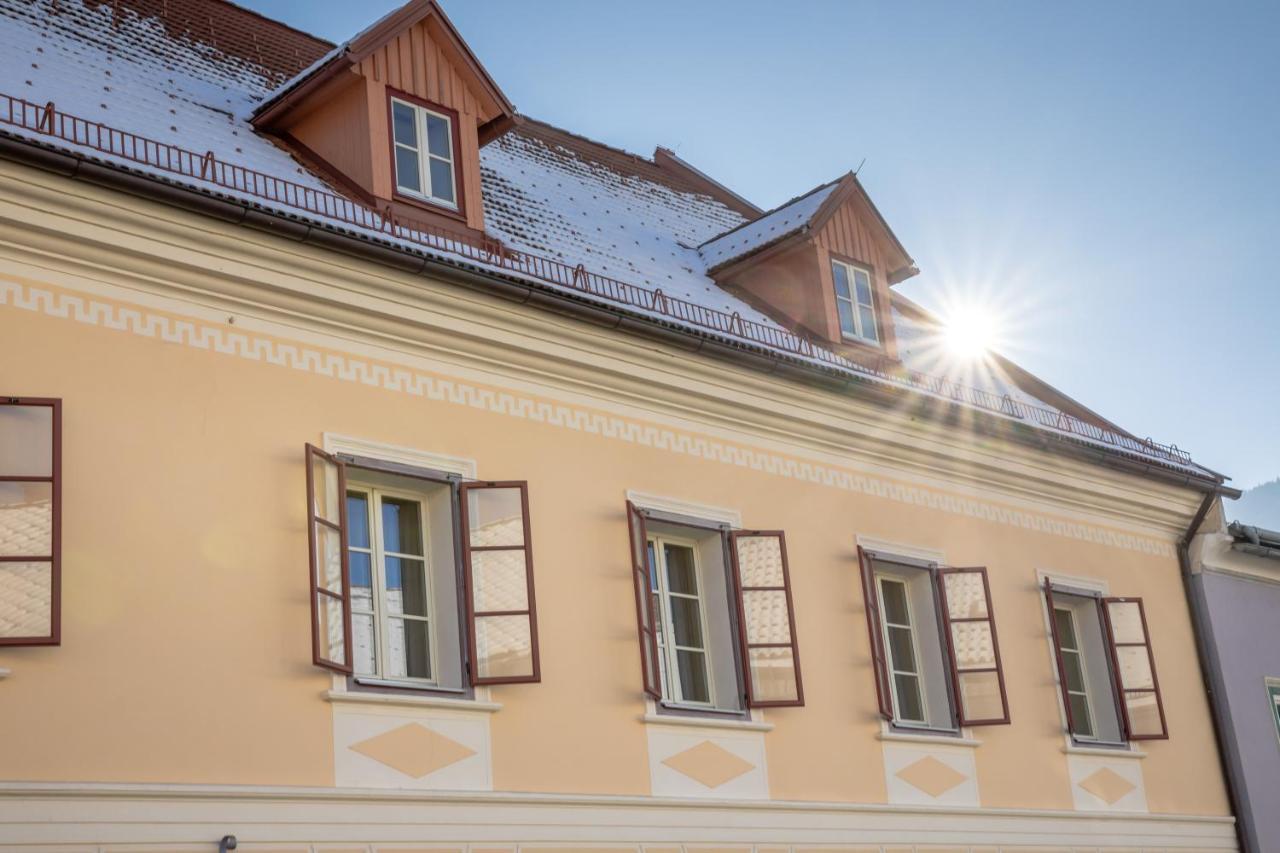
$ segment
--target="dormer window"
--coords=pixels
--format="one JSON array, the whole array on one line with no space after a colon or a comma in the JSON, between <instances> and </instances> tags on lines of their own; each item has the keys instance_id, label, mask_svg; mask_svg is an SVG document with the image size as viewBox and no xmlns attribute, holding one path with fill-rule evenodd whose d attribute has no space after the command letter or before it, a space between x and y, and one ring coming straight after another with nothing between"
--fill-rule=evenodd
<instances>
[{"instance_id":1,"label":"dormer window","mask_svg":"<svg viewBox=\"0 0 1280 853\"><path fill-rule=\"evenodd\" d=\"M455 149L454 118L444 111L409 102L397 97L391 97L396 190L400 194L458 211Z\"/></svg>"},{"instance_id":2,"label":"dormer window","mask_svg":"<svg viewBox=\"0 0 1280 853\"><path fill-rule=\"evenodd\" d=\"M833 258L831 263L840 327L843 336L875 345L880 345L872 286L872 277L869 270Z\"/></svg>"}]
</instances>

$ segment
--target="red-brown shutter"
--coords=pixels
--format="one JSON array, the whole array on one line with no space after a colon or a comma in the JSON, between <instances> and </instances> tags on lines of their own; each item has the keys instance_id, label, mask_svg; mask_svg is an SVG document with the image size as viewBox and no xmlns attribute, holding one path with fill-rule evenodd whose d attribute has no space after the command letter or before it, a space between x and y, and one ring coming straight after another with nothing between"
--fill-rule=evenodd
<instances>
[{"instance_id":1,"label":"red-brown shutter","mask_svg":"<svg viewBox=\"0 0 1280 853\"><path fill-rule=\"evenodd\" d=\"M1125 728L1128 740L1168 739L1167 727L1142 598L1102 598L1108 644L1112 660L1117 702Z\"/></svg>"},{"instance_id":2,"label":"red-brown shutter","mask_svg":"<svg viewBox=\"0 0 1280 853\"><path fill-rule=\"evenodd\" d=\"M986 567L960 568L944 567L937 571L937 583L942 605L944 632L956 698L958 722L964 726L1009 724L1010 718Z\"/></svg>"},{"instance_id":3,"label":"red-brown shutter","mask_svg":"<svg viewBox=\"0 0 1280 853\"><path fill-rule=\"evenodd\" d=\"M0 478L0 646L60 645L61 551L61 403L60 399L0 397Z\"/></svg>"},{"instance_id":4,"label":"red-brown shutter","mask_svg":"<svg viewBox=\"0 0 1280 853\"><path fill-rule=\"evenodd\" d=\"M527 483L522 480L461 484L460 493L465 592L467 605L471 683L475 685L540 682L540 670Z\"/></svg>"},{"instance_id":5,"label":"red-brown shutter","mask_svg":"<svg viewBox=\"0 0 1280 853\"><path fill-rule=\"evenodd\" d=\"M737 593L739 638L743 654L748 706L753 707L803 706L804 702L792 596L784 535L782 531L733 531L729 536L733 576Z\"/></svg>"},{"instance_id":6,"label":"red-brown shutter","mask_svg":"<svg viewBox=\"0 0 1280 853\"><path fill-rule=\"evenodd\" d=\"M1067 682L1064 660L1062 654L1061 638L1058 630L1053 591L1051 581L1046 578L1044 582L1044 590L1049 619L1051 637L1062 703L1067 720L1068 733L1075 734L1076 726L1073 716Z\"/></svg>"},{"instance_id":7,"label":"red-brown shutter","mask_svg":"<svg viewBox=\"0 0 1280 853\"><path fill-rule=\"evenodd\" d=\"M871 555L859 546L858 551L864 598L864 608L868 626L874 678L879 711L884 719L892 721L894 716L891 687L889 681L889 673L882 629L882 625L874 572Z\"/></svg>"},{"instance_id":8,"label":"red-brown shutter","mask_svg":"<svg viewBox=\"0 0 1280 853\"><path fill-rule=\"evenodd\" d=\"M352 674L352 628L345 486L345 465L340 460L308 443L305 451L308 513L313 662L317 665L341 673Z\"/></svg>"},{"instance_id":9,"label":"red-brown shutter","mask_svg":"<svg viewBox=\"0 0 1280 853\"><path fill-rule=\"evenodd\" d=\"M632 502L628 501L626 505L630 537L633 583L636 600L636 613L644 692L655 699L662 699L661 671L658 658L656 618L653 605L653 592L656 588L648 555L647 529L644 516Z\"/></svg>"}]
</instances>

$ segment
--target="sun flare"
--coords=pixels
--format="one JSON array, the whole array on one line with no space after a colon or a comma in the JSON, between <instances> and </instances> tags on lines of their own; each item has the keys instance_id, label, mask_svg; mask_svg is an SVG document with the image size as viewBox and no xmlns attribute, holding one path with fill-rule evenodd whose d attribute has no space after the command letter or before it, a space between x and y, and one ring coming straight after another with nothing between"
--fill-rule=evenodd
<instances>
[{"instance_id":1,"label":"sun flare","mask_svg":"<svg viewBox=\"0 0 1280 853\"><path fill-rule=\"evenodd\" d=\"M977 306L956 306L947 312L942 333L943 341L948 352L954 357L969 360L977 359L998 347L1001 333L1001 325L998 318L993 311Z\"/></svg>"}]
</instances>

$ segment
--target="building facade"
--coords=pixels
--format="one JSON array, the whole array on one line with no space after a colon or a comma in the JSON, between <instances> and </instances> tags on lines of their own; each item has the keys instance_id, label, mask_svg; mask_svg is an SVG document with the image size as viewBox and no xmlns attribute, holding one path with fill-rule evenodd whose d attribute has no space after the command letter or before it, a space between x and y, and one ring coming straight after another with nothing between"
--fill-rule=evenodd
<instances>
[{"instance_id":1,"label":"building facade","mask_svg":"<svg viewBox=\"0 0 1280 853\"><path fill-rule=\"evenodd\" d=\"M892 289L915 265L853 174L764 212L663 148L641 158L519 115L435 3L413 2L337 47L216 0L114 2L0 2L0 37L9 56L0 87L0 832L0 850L210 850L232 835L242 850L625 851L1011 850L1236 850L1238 845L1177 554L1189 522L1225 479L1172 448L1134 437L1000 357L960 365L939 347L937 322Z\"/></svg>"},{"instance_id":2,"label":"building facade","mask_svg":"<svg viewBox=\"0 0 1280 853\"><path fill-rule=\"evenodd\" d=\"M1216 506L1193 542L1191 590L1193 608L1206 649L1219 729L1224 735L1225 754L1239 813L1241 832L1248 850L1263 851L1280 848L1280 818L1272 807L1280 782L1280 626L1275 614L1280 613L1280 533L1238 523L1226 523L1220 504Z\"/></svg>"}]
</instances>

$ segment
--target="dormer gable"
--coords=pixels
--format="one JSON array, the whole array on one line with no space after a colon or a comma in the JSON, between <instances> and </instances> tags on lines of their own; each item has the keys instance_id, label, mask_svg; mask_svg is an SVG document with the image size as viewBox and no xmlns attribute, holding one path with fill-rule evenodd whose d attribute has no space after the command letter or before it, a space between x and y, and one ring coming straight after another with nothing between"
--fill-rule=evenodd
<instances>
[{"instance_id":1,"label":"dormer gable","mask_svg":"<svg viewBox=\"0 0 1280 853\"><path fill-rule=\"evenodd\" d=\"M711 278L783 324L826 345L851 354L872 353L896 357L889 287L918 273L911 258L869 198L855 174L849 173L790 201L702 244L698 249Z\"/></svg>"},{"instance_id":2,"label":"dormer gable","mask_svg":"<svg viewBox=\"0 0 1280 853\"><path fill-rule=\"evenodd\" d=\"M479 148L507 130L515 120L514 108L471 51L435 0L412 0L329 53L278 89L254 112L254 128L275 138L305 163L358 200L405 218L467 232L483 232L484 216L479 159Z\"/></svg>"}]
</instances>

